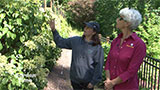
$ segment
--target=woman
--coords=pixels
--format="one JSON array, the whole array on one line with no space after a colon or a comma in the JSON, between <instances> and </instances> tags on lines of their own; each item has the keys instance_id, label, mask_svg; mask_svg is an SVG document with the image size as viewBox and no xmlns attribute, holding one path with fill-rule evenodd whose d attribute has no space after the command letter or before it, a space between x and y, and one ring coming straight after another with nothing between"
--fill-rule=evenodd
<instances>
[{"instance_id":1,"label":"woman","mask_svg":"<svg viewBox=\"0 0 160 90\"><path fill-rule=\"evenodd\" d=\"M50 21L50 26L52 30L54 38L54 40L56 44L59 48L64 48L73 50L72 51L72 58L70 72L70 77L72 86L74 90L84 90L82 89L88 90L92 90L94 89L94 85L98 83L102 78L102 72L103 68L104 56L103 49L102 49L98 35L98 33L100 29L99 24L96 22L91 22L85 23L84 33L82 37L78 37L78 36L65 39L61 37L55 28L55 24L54 21Z\"/></svg>"},{"instance_id":2,"label":"woman","mask_svg":"<svg viewBox=\"0 0 160 90\"><path fill-rule=\"evenodd\" d=\"M108 55L107 60L105 67L106 73L106 80L104 81L106 90L113 90L111 89L118 90L138 90L139 87L138 82L138 78L137 74L138 70L139 69L144 57L145 57L146 53L146 48L145 44L137 35L133 30L136 29L141 22L142 20L141 14L136 10L134 9L125 8L121 10L120 9L119 15L120 13L120 17L116 19L117 25L116 23L116 28L120 29L121 33L119 34L117 38L115 38L111 44L111 48Z\"/></svg>"}]
</instances>

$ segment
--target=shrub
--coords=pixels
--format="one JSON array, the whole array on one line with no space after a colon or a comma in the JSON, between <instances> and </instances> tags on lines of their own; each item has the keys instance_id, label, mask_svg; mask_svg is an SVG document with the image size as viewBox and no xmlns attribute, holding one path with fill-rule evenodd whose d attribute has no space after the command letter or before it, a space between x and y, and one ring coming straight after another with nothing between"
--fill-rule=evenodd
<instances>
[{"instance_id":1,"label":"shrub","mask_svg":"<svg viewBox=\"0 0 160 90\"><path fill-rule=\"evenodd\" d=\"M0 62L0 71L4 73L0 73L0 90L40 90L44 88L47 84L47 80L46 76L47 76L49 72L48 68L51 70L56 61L56 60L60 55L61 50L55 46L55 45L52 38L52 34L49 26L47 23L49 19L54 17L49 12L49 11L44 12L44 10L40 7L41 5L39 1L40 0L33 0L35 1L29 0L2 0L0 4L0 52L1 56L0 57L0 61L6 61L4 62ZM37 75L33 77L29 75Z\"/></svg>"},{"instance_id":2,"label":"shrub","mask_svg":"<svg viewBox=\"0 0 160 90\"><path fill-rule=\"evenodd\" d=\"M143 18L143 22L139 27L139 31L137 31L138 35L143 39L146 44L147 48L147 54L152 57L159 59L160 59L160 33L159 29L160 23L160 6L159 9L156 9L150 10L146 8L146 13L145 13ZM148 7L147 5L146 7Z\"/></svg>"},{"instance_id":3,"label":"shrub","mask_svg":"<svg viewBox=\"0 0 160 90\"><path fill-rule=\"evenodd\" d=\"M134 8L138 10L139 10L143 17L146 12L145 9L146 9L146 5L148 4L151 6L147 9L157 9L158 5L157 1L158 2L160 2L160 1L156 0L97 0L95 3L96 10L95 8L96 22L97 20L100 24L101 28L101 32L103 36L111 36L111 38L112 40L115 36L115 33L114 35L112 34L116 32L117 33L118 33L116 29L115 30L116 20L119 15L119 11L123 8L127 7Z\"/></svg>"},{"instance_id":4,"label":"shrub","mask_svg":"<svg viewBox=\"0 0 160 90\"><path fill-rule=\"evenodd\" d=\"M69 5L67 9L66 10L66 16L68 20L73 26L82 27L84 24L84 22L91 21L95 20L94 8L94 4L95 0L77 0L69 2L68 3Z\"/></svg>"},{"instance_id":5,"label":"shrub","mask_svg":"<svg viewBox=\"0 0 160 90\"><path fill-rule=\"evenodd\" d=\"M12 55L11 57L7 57L3 55L0 55L1 60L0 61L0 73L0 90L38 90L38 88L41 89L45 86L47 81L46 77L48 73L48 70L44 68L43 69L41 64L45 65L44 64L40 62L44 62L44 60L37 63L37 59L41 60L44 59L38 56L36 57L32 60L24 60L20 62L18 61L16 57ZM9 62L6 60L10 59L10 61ZM24 71L29 70L27 73ZM41 85L41 87L38 87L38 85ZM37 81L32 81L35 80ZM42 69L44 70L41 70Z\"/></svg>"},{"instance_id":6,"label":"shrub","mask_svg":"<svg viewBox=\"0 0 160 90\"><path fill-rule=\"evenodd\" d=\"M60 57L61 49L57 48L53 40L52 32L51 31L49 26L47 22L52 18L56 18L56 27L60 33L63 37L66 37L70 34L68 34L72 29L67 23L65 19L61 16L53 14L53 12L47 11L49 10L45 11L40 7L41 5L39 1L40 0L4 0L0 5L0 38L0 73L0 83L0 90L42 90L47 84L47 78L46 78L49 72L49 70L52 70L53 66L56 62L56 60Z\"/></svg>"}]
</instances>

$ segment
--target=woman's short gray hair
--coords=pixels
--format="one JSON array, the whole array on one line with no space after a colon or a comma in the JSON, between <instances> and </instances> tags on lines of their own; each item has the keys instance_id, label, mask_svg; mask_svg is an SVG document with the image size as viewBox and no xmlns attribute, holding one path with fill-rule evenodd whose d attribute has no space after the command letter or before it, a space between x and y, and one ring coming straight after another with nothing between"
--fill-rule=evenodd
<instances>
[{"instance_id":1,"label":"woman's short gray hair","mask_svg":"<svg viewBox=\"0 0 160 90\"><path fill-rule=\"evenodd\" d=\"M140 13L138 13L140 12L134 9L124 8L125 9L121 9L119 13L122 17L123 15L123 19L126 20L126 21L131 23L131 27L130 27L132 30L137 28L140 23L141 23L142 19L142 17Z\"/></svg>"}]
</instances>

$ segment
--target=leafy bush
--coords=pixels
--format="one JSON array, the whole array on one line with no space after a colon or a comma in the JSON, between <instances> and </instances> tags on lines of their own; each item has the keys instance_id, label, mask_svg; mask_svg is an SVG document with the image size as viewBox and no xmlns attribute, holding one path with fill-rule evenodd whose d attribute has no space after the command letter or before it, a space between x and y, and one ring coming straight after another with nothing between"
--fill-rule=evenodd
<instances>
[{"instance_id":1,"label":"leafy bush","mask_svg":"<svg viewBox=\"0 0 160 90\"><path fill-rule=\"evenodd\" d=\"M41 7L40 9L41 4L40 4L39 0L33 0L35 1L29 0L1 0L0 7L0 55L1 53L0 60L0 73L0 83L0 90L40 90L44 88L47 84L47 80L46 76L47 76L49 72L48 68L49 69L51 70L57 59L60 55L61 50L58 48L56 48L54 41L53 43L52 34L49 26L47 23L49 19L54 17L49 12L49 11L44 12L44 11ZM33 75L34 77L31 76Z\"/></svg>"},{"instance_id":2,"label":"leafy bush","mask_svg":"<svg viewBox=\"0 0 160 90\"><path fill-rule=\"evenodd\" d=\"M0 75L1 79L0 77L0 90L31 90L35 89L33 90L38 90L38 88L34 81L32 83L32 79L40 77L41 78L37 79L42 81L39 83L45 83L45 84L38 84L40 85L44 86L46 83L46 78L42 78L42 76L38 75L38 74L39 69L43 69L41 68L37 69L37 67L36 68L35 70L38 72L34 73L36 72L33 73L37 75L38 76L30 77L32 76L25 77L28 75L34 75L29 72L26 74L22 71L27 69L26 68L27 68L32 70L29 71L31 71L35 69L31 68L31 64L33 68L35 66L39 66L38 65L34 65L35 63L36 61L32 60L33 64L25 62L26 61L28 60L25 60L21 62L20 63L17 59L16 61L16 57L12 56L9 58L11 58L10 62L6 61L9 59L6 56L2 55L0 55L1 60L0 61L0 73L1 71ZM46 70L45 68L40 74L43 74L45 71L45 75L43 75L43 77L47 75ZM27 65L28 63L28 67L25 66ZM41 64L40 62L39 64ZM25 68L23 67L27 67Z\"/></svg>"},{"instance_id":3,"label":"leafy bush","mask_svg":"<svg viewBox=\"0 0 160 90\"><path fill-rule=\"evenodd\" d=\"M67 23L65 19L61 16L57 15L54 15L53 12L49 11L45 11L40 7L41 5L39 1L40 0L4 0L0 5L0 38L0 73L0 83L0 90L42 90L47 84L47 78L46 78L49 72L49 70L52 70L53 66L56 62L56 60L60 57L61 49L57 48L53 40L53 38L52 33L48 24L46 23L52 18L56 18L56 27L60 33L63 37L67 37L72 29Z\"/></svg>"},{"instance_id":4,"label":"leafy bush","mask_svg":"<svg viewBox=\"0 0 160 90\"><path fill-rule=\"evenodd\" d=\"M95 0L76 0L74 1L68 2L68 6L69 5L67 9L66 10L66 16L68 20L73 26L81 27L85 24L82 23L89 21L95 20L94 8L94 4Z\"/></svg>"},{"instance_id":5,"label":"leafy bush","mask_svg":"<svg viewBox=\"0 0 160 90\"><path fill-rule=\"evenodd\" d=\"M116 20L119 15L119 11L123 8L127 7L134 8L138 10L139 10L143 17L146 12L146 6L147 4L151 6L147 9L157 9L158 5L160 2L160 1L156 0L97 0L95 3L96 10L95 8L96 22L97 20L100 24L101 28L101 32L103 36L111 36L111 38L112 40L115 36L115 34L113 35L114 32L119 33L115 29Z\"/></svg>"},{"instance_id":6,"label":"leafy bush","mask_svg":"<svg viewBox=\"0 0 160 90\"><path fill-rule=\"evenodd\" d=\"M46 23L45 25L44 21L48 20L48 17L46 17L47 13L44 13L39 10L40 4L28 1L18 0L8 0L12 2L13 3L0 4L1 9L0 10L0 17L1 15L0 24L1 24L0 28L1 32L0 37L0 49L2 54L5 54L9 52L13 52L14 50L18 48L18 46L22 45L22 42L29 40L32 36L37 35L39 34L42 29L41 27L45 27ZM18 43L15 43L16 42Z\"/></svg>"},{"instance_id":7,"label":"leafy bush","mask_svg":"<svg viewBox=\"0 0 160 90\"><path fill-rule=\"evenodd\" d=\"M147 46L147 54L152 57L159 59L160 59L160 33L159 29L160 23L160 14L159 16L160 10L160 6L159 9L148 10L146 7L146 13L145 13L143 18L143 22L139 28L139 31L137 32L139 36L143 39Z\"/></svg>"},{"instance_id":8,"label":"leafy bush","mask_svg":"<svg viewBox=\"0 0 160 90\"><path fill-rule=\"evenodd\" d=\"M109 35L108 36L112 34L114 29L115 23L115 21L118 15L119 8L120 6L118 1L114 0L99 0L95 3L96 7L95 5L96 9L96 11L95 16L96 14L96 19L100 24L101 28L101 32L103 36Z\"/></svg>"}]
</instances>

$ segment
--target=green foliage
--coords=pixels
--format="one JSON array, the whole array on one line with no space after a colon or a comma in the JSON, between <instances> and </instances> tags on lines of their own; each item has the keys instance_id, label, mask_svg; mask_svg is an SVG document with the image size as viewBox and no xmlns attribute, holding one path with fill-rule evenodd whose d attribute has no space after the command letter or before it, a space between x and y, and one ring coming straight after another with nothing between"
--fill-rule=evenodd
<instances>
[{"instance_id":1,"label":"green foliage","mask_svg":"<svg viewBox=\"0 0 160 90\"><path fill-rule=\"evenodd\" d=\"M0 14L1 17L0 22L0 34L0 40L1 44L0 46L4 46L2 47L1 48L1 53L4 54L5 54L12 51L22 44L22 42L26 41L33 36L38 34L42 30L41 26L43 25L43 27L45 26L44 21L48 20L48 18L47 17L43 17L47 13L43 13L43 12L39 10L40 4L28 1L24 2L23 0L11 0L13 1L12 4L5 4L7 5L0 4L1 9L0 10L1 11ZM17 42L19 43L14 43Z\"/></svg>"},{"instance_id":2,"label":"green foliage","mask_svg":"<svg viewBox=\"0 0 160 90\"><path fill-rule=\"evenodd\" d=\"M138 10L139 10L142 15L143 16L144 16L146 7L146 5L150 5L151 6L147 9L158 9L156 8L160 6L160 1L158 0L97 0L95 4L96 10L95 9L96 18L96 22L97 20L100 24L101 28L101 32L103 36L111 36L113 38L116 36L111 34L115 32L119 33L115 30L116 20L119 15L119 11L123 8L127 7L134 8Z\"/></svg>"},{"instance_id":3,"label":"green foliage","mask_svg":"<svg viewBox=\"0 0 160 90\"><path fill-rule=\"evenodd\" d=\"M62 16L58 15L53 15L53 12L49 11L45 11L40 7L41 5L39 1L39 0L7 0L2 3L0 3L0 18L1 16L0 23L0 53L2 54L0 57L0 83L0 90L42 90L47 84L47 76L49 72L49 70L53 70L52 69L55 64L57 59L60 57L61 49L57 48L53 40L52 32L51 31L49 26L47 22L52 18L56 18L56 27L60 33L63 37L66 37L70 34L68 34L72 29L67 23L65 19Z\"/></svg>"},{"instance_id":4,"label":"green foliage","mask_svg":"<svg viewBox=\"0 0 160 90\"><path fill-rule=\"evenodd\" d=\"M144 6L143 6L145 2L146 1L140 0L130 0L126 1L122 0L118 1L120 0L99 0L95 3L96 7L95 5L96 9L96 19L100 24L101 28L101 32L104 36L105 35L113 37L112 34L114 32L118 32L115 29L116 20L119 15L119 12L122 8L127 7L138 8L141 12L144 8Z\"/></svg>"},{"instance_id":5,"label":"green foliage","mask_svg":"<svg viewBox=\"0 0 160 90\"><path fill-rule=\"evenodd\" d=\"M10 58L11 59L9 63L7 60L10 59L5 56L4 55L0 55L1 60L0 61L0 78L1 76L0 80L1 84L0 82L0 90L34 90L32 89L37 90L34 84L35 83L30 82L26 82L24 81L28 79L24 77L24 72L22 72L23 68L23 62L19 62L14 58L16 58L15 56L11 56Z\"/></svg>"},{"instance_id":6,"label":"green foliage","mask_svg":"<svg viewBox=\"0 0 160 90\"><path fill-rule=\"evenodd\" d=\"M63 36L67 37L69 32L72 28L66 31L61 31L67 28L64 26L68 26L65 20L65 19L53 16L53 13L49 13L49 11L44 12L44 10L40 7L41 5L39 1L39 0L4 0L6 1L0 3L0 54L2 54L2 56L0 56L0 73L0 83L0 90L42 90L47 84L47 79L46 77L60 55L61 51L61 49L57 48L54 42L53 41L52 34L49 26L47 23L52 17L56 18L58 22L55 23L58 24L62 22L63 25L59 24L64 27L62 27L60 32L62 32ZM31 76L33 75L34 77Z\"/></svg>"},{"instance_id":7,"label":"green foliage","mask_svg":"<svg viewBox=\"0 0 160 90\"><path fill-rule=\"evenodd\" d=\"M111 35L114 29L115 23L116 18L117 18L120 5L118 5L118 2L111 0L100 0L95 3L96 7L95 5L96 9L96 20L100 23L101 29L102 36L103 35Z\"/></svg>"},{"instance_id":8,"label":"green foliage","mask_svg":"<svg viewBox=\"0 0 160 90\"><path fill-rule=\"evenodd\" d=\"M158 9L156 9L150 10L146 8L145 11L146 9L146 13L145 13L143 18L143 22L139 27L139 31L137 32L142 39L143 39L147 46L147 54L152 57L159 59L160 59L160 33L159 29L160 23L160 17L159 12L160 14L160 8Z\"/></svg>"}]
</instances>

